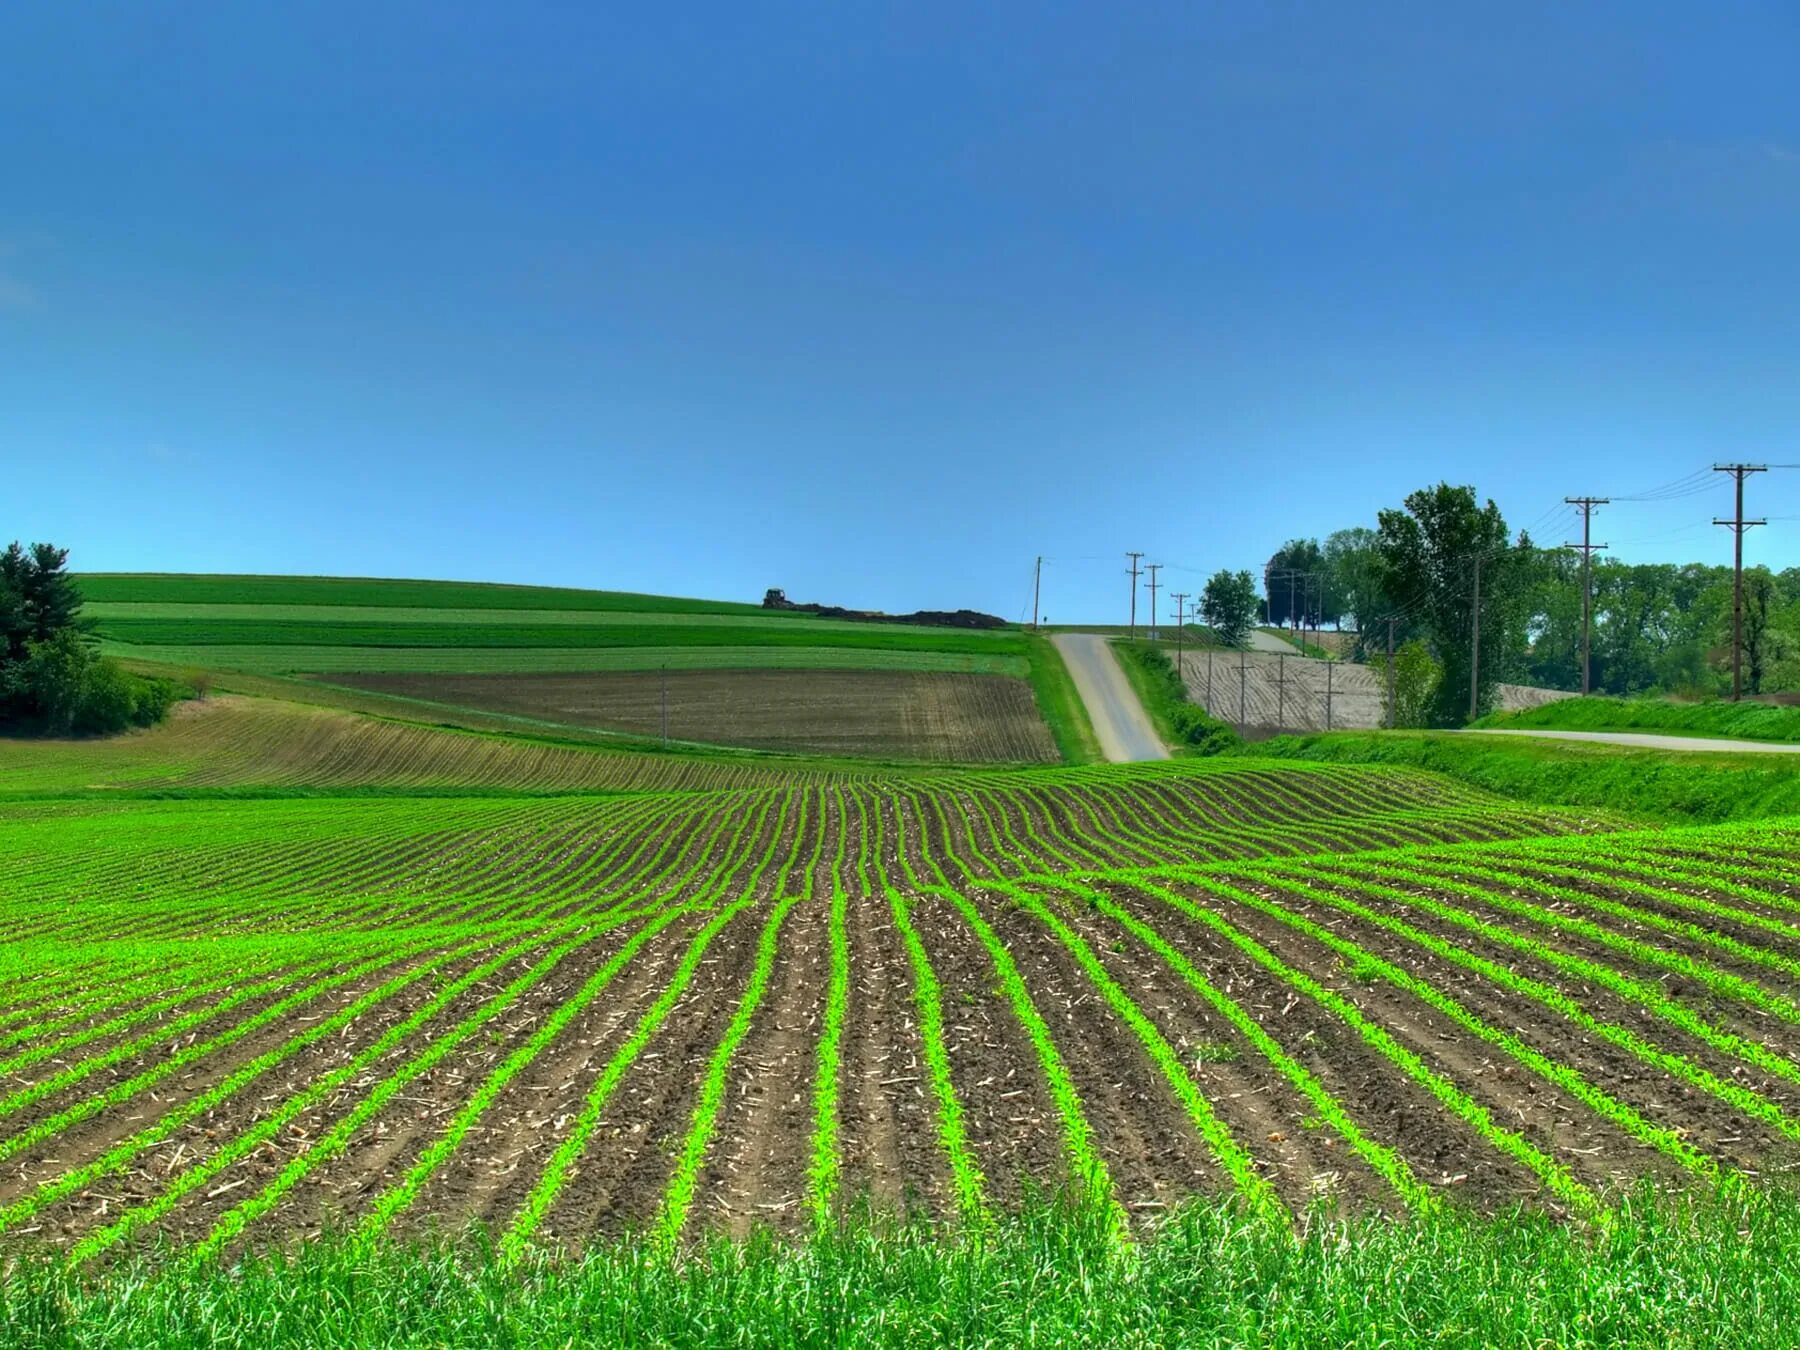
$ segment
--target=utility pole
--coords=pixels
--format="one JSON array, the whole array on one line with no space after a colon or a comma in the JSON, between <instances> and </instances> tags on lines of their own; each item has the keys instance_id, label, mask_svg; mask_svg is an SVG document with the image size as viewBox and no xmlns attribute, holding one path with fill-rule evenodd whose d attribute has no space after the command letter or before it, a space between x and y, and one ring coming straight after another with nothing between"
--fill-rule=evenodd
<instances>
[{"instance_id":1,"label":"utility pole","mask_svg":"<svg viewBox=\"0 0 1800 1350\"><path fill-rule=\"evenodd\" d=\"M1152 642L1158 638L1157 613L1157 594L1160 584L1157 577L1161 564L1148 564L1145 569L1149 574L1149 580L1146 584L1150 594L1150 627L1149 634Z\"/></svg>"},{"instance_id":2,"label":"utility pole","mask_svg":"<svg viewBox=\"0 0 1800 1350\"><path fill-rule=\"evenodd\" d=\"M1040 554L1036 559L1034 571L1034 585L1032 629L1035 633L1039 627L1039 602L1041 583L1041 568L1043 559Z\"/></svg>"},{"instance_id":3,"label":"utility pole","mask_svg":"<svg viewBox=\"0 0 1800 1350\"><path fill-rule=\"evenodd\" d=\"M1590 537L1591 515L1596 506L1609 504L1610 498L1584 497L1565 497L1565 503L1576 506L1582 513L1583 539L1580 545L1566 543L1565 547L1581 549L1583 557L1583 615L1581 692L1584 697L1590 693L1591 681L1591 552L1607 549L1607 544L1592 544Z\"/></svg>"},{"instance_id":4,"label":"utility pole","mask_svg":"<svg viewBox=\"0 0 1800 1350\"><path fill-rule=\"evenodd\" d=\"M1481 557L1478 553L1475 558L1472 609L1472 641L1469 720L1474 721L1478 714L1478 680L1480 645L1480 573Z\"/></svg>"},{"instance_id":5,"label":"utility pole","mask_svg":"<svg viewBox=\"0 0 1800 1350\"><path fill-rule=\"evenodd\" d=\"M1137 579L1140 573L1137 561L1144 555L1142 551L1136 552L1127 551L1126 556L1130 559L1131 565L1127 570L1131 578L1130 636L1135 639L1135 613L1137 594Z\"/></svg>"},{"instance_id":6,"label":"utility pole","mask_svg":"<svg viewBox=\"0 0 1800 1350\"><path fill-rule=\"evenodd\" d=\"M1731 474L1735 481L1735 517L1730 520L1713 519L1715 526L1725 526L1734 530L1733 662L1733 701L1741 700L1742 626L1743 595L1742 590L1743 536L1746 529L1767 524L1765 519L1745 520L1743 513L1744 481L1749 474L1766 471L1767 465L1735 464L1714 464L1715 471Z\"/></svg>"},{"instance_id":7,"label":"utility pole","mask_svg":"<svg viewBox=\"0 0 1800 1350\"><path fill-rule=\"evenodd\" d=\"M1184 619L1183 615L1184 603L1189 597L1189 593L1176 592L1171 594L1177 605L1177 657L1176 666L1177 674L1185 681L1182 659Z\"/></svg>"},{"instance_id":8,"label":"utility pole","mask_svg":"<svg viewBox=\"0 0 1800 1350\"><path fill-rule=\"evenodd\" d=\"M1390 615L1386 617L1387 629L1387 672L1388 696L1387 721L1389 730L1396 728L1397 716L1395 666L1395 654L1394 645L1396 616Z\"/></svg>"}]
</instances>

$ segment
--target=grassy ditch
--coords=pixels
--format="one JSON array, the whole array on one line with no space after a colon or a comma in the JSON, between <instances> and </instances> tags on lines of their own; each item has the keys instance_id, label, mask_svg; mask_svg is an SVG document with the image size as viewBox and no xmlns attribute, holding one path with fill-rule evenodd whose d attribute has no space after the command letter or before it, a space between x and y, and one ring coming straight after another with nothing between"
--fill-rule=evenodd
<instances>
[{"instance_id":1,"label":"grassy ditch","mask_svg":"<svg viewBox=\"0 0 1800 1350\"><path fill-rule=\"evenodd\" d=\"M1098 763L1102 758L1097 739L1085 707L1061 656L1048 638L1034 635L1028 638L1029 680L1039 712L1050 731L1063 762L1074 765Z\"/></svg>"},{"instance_id":2,"label":"grassy ditch","mask_svg":"<svg viewBox=\"0 0 1800 1350\"><path fill-rule=\"evenodd\" d=\"M148 1345L275 1347L609 1345L901 1346L918 1344L1384 1346L1691 1346L1788 1344L1800 1310L1790 1255L1800 1241L1800 1202L1787 1192L1749 1191L1731 1199L1630 1196L1603 1229L1510 1214L1484 1220L1446 1207L1423 1219L1315 1220L1298 1229L1250 1218L1235 1204L1198 1205L1179 1212L1137 1246L1119 1247L1108 1215L1043 1206L998 1224L979 1241L958 1241L920 1223L895 1228L856 1222L793 1245L762 1237L663 1256L642 1238L597 1246L579 1255L529 1254L515 1265L498 1260L492 1243L372 1247L326 1238L285 1256L194 1263L143 1256L97 1270L76 1270L51 1258L15 1260L0 1277L0 1341L29 1350L69 1350Z\"/></svg>"},{"instance_id":3,"label":"grassy ditch","mask_svg":"<svg viewBox=\"0 0 1800 1350\"><path fill-rule=\"evenodd\" d=\"M1694 703L1677 703L1656 699L1625 699L1606 697L1587 697L1561 700L1528 710L1492 714L1472 725L1491 728L1614 731L1642 731L1676 735L1711 736L1781 742L1800 742L1800 707L1717 701Z\"/></svg>"},{"instance_id":4,"label":"grassy ditch","mask_svg":"<svg viewBox=\"0 0 1800 1350\"><path fill-rule=\"evenodd\" d=\"M1351 764L1393 765L1429 770L1506 797L1541 805L1598 807L1647 821L1708 823L1800 813L1800 767L1783 756L1683 753L1676 757L1660 751L1604 745L1421 732L1344 732L1276 738L1243 748L1245 755Z\"/></svg>"},{"instance_id":5,"label":"grassy ditch","mask_svg":"<svg viewBox=\"0 0 1800 1350\"><path fill-rule=\"evenodd\" d=\"M1122 668L1162 739L1178 755L1215 755L1232 751L1243 743L1233 728L1188 699L1187 692L1169 656L1147 641L1127 641L1113 643Z\"/></svg>"}]
</instances>

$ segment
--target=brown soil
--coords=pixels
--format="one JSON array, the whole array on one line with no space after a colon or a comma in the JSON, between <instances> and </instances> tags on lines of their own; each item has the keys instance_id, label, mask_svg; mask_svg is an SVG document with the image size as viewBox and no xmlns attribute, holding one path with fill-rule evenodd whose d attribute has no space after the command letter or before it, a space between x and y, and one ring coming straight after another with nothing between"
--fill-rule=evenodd
<instances>
[{"instance_id":1,"label":"brown soil","mask_svg":"<svg viewBox=\"0 0 1800 1350\"><path fill-rule=\"evenodd\" d=\"M673 740L797 752L954 762L1058 762L1059 756L1027 682L1016 677L957 673L830 670L699 670L497 675L404 674L334 674L333 683L440 703L650 737L662 736L666 677L668 736Z\"/></svg>"}]
</instances>

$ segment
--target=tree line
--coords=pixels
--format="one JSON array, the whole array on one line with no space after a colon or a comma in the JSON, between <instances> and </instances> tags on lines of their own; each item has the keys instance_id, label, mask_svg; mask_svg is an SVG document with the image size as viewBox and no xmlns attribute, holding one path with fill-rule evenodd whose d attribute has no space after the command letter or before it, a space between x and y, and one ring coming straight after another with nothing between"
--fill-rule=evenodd
<instances>
[{"instance_id":1,"label":"tree line","mask_svg":"<svg viewBox=\"0 0 1800 1350\"><path fill-rule=\"evenodd\" d=\"M1441 484L1409 495L1401 508L1379 511L1375 528L1351 527L1317 539L1291 539L1273 554L1264 569L1265 614L1272 624L1298 626L1355 622L1354 658L1384 663L1391 635L1396 649L1419 643L1438 669L1425 720L1443 726L1467 719L1472 685L1478 714L1491 710L1494 685L1505 681L1576 692L1582 688L1582 560L1572 549L1538 546L1525 531L1513 536L1493 500L1480 501L1473 487ZM1591 690L1599 694L1714 696L1730 690L1732 657L1732 568L1721 564L1631 564L1604 558L1592 564ZM1745 691L1754 694L1800 685L1800 569L1750 568L1744 574L1743 662ZM1472 676L1479 579L1479 673Z\"/></svg>"},{"instance_id":2,"label":"tree line","mask_svg":"<svg viewBox=\"0 0 1800 1350\"><path fill-rule=\"evenodd\" d=\"M0 556L0 729L58 735L111 733L160 721L182 690L172 681L144 678L127 672L111 659L100 656L80 615L81 599L75 580L67 573L68 550L41 542L24 549L16 540Z\"/></svg>"}]
</instances>

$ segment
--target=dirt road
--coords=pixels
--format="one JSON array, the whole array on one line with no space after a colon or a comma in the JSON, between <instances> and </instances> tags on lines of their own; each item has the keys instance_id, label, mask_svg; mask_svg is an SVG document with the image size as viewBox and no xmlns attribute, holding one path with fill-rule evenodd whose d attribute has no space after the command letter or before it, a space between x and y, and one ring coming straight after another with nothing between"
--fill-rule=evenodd
<instances>
[{"instance_id":1,"label":"dirt road","mask_svg":"<svg viewBox=\"0 0 1800 1350\"><path fill-rule=\"evenodd\" d=\"M1778 743L1719 738L1708 738L1648 733L1568 731L1494 728L1490 729L1468 729L1462 734L1483 735L1522 736L1691 752L1730 753L1800 753L1800 744Z\"/></svg>"},{"instance_id":2,"label":"dirt road","mask_svg":"<svg viewBox=\"0 0 1800 1350\"><path fill-rule=\"evenodd\" d=\"M1096 732L1103 753L1109 762L1127 762L1170 758L1167 748L1163 745L1105 638L1090 634L1065 633L1055 635L1052 640L1065 661Z\"/></svg>"}]
</instances>

